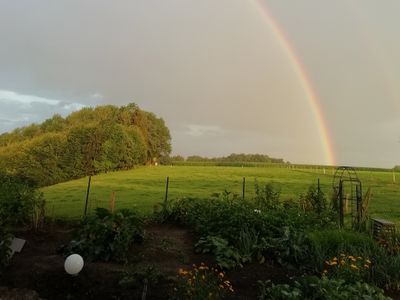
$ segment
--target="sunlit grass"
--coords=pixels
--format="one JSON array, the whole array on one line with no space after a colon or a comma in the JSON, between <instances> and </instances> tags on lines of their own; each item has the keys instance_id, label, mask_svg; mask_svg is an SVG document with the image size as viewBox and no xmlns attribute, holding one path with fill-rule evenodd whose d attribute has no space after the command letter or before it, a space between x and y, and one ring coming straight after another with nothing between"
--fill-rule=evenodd
<instances>
[{"instance_id":1,"label":"sunlit grass","mask_svg":"<svg viewBox=\"0 0 400 300\"><path fill-rule=\"evenodd\" d=\"M333 175L331 170L325 172L321 169L312 169L304 170L275 167L242 167L190 166L158 166L156 167L142 167L127 171L113 172L92 177L89 206L89 212L96 207L107 207L113 190L116 194L116 208L123 208L136 207L144 213L151 213L155 204L162 202L165 196L165 190L166 176L170 177L168 199L174 199L185 197L209 197L212 193L228 191L242 196L242 179L246 177L246 198L254 197L254 183L256 178L261 183L272 180L281 187L281 199L298 199L300 194L306 192L310 184L316 184L319 177L321 188L329 199L332 192L332 185ZM373 171L359 171L358 175L362 182L364 194L370 186L373 194L369 207L369 215L389 219L400 225L400 173L395 184L393 180L392 172ZM74 218L81 217L83 213L88 179L84 178L47 187L42 189L47 203L47 214L51 217L61 217Z\"/></svg>"}]
</instances>

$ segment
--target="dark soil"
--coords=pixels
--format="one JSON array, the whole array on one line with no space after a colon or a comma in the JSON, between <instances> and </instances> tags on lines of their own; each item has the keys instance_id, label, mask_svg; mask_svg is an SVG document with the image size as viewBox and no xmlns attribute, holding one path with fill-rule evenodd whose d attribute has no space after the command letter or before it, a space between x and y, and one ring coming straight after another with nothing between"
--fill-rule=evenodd
<instances>
[{"instance_id":1,"label":"dark soil","mask_svg":"<svg viewBox=\"0 0 400 300\"><path fill-rule=\"evenodd\" d=\"M64 270L64 257L57 252L60 246L67 244L72 237L73 227L69 223L52 227L40 232L26 231L15 232L16 236L27 241L21 253L16 253L12 259L11 264L0 279L0 299L60 299L141 299L143 288L142 282L122 285L120 280L136 270L144 270L150 266L163 276L156 284L149 283L147 291L147 299L167 299L171 284L179 268L190 269L193 264L199 264L203 262L210 266L214 264L212 257L194 253L194 245L196 240L191 232L184 228L171 225L149 225L146 229L144 242L140 245L134 245L130 250L127 264L117 263L85 262L85 266L78 276L69 276ZM243 268L227 272L226 276L232 282L235 292L231 299L257 299L257 281L270 279L275 283L285 283L290 281L293 276L300 275L295 271L289 271L269 261L262 264L255 263L247 265Z\"/></svg>"}]
</instances>

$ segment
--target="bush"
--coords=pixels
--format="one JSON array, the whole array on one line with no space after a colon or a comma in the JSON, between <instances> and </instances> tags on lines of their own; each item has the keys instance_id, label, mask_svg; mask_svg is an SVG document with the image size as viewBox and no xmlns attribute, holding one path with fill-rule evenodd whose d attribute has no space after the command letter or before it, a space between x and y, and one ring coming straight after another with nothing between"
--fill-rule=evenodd
<instances>
[{"instance_id":1,"label":"bush","mask_svg":"<svg viewBox=\"0 0 400 300\"><path fill-rule=\"evenodd\" d=\"M275 183L269 182L267 183L263 186L261 188L257 181L255 181L255 193L256 195L254 199L255 203L259 209L276 209L280 205L279 200L280 195L281 191L279 187L277 187Z\"/></svg>"},{"instance_id":2,"label":"bush","mask_svg":"<svg viewBox=\"0 0 400 300\"><path fill-rule=\"evenodd\" d=\"M122 210L112 213L105 209L97 207L95 216L89 217L83 223L82 228L78 230L75 237L65 249L65 254L77 253L81 255L87 260L93 260L108 261L112 260L119 261L125 261L129 246L134 242L141 242L143 238L143 223L142 219L136 212L128 210Z\"/></svg>"},{"instance_id":3,"label":"bush","mask_svg":"<svg viewBox=\"0 0 400 300\"><path fill-rule=\"evenodd\" d=\"M311 185L308 190L308 192L304 195L300 195L300 204L304 211L313 211L317 213L318 214L320 214L327 209L327 201L324 193L320 190L319 190L317 186L313 185Z\"/></svg>"},{"instance_id":4,"label":"bush","mask_svg":"<svg viewBox=\"0 0 400 300\"><path fill-rule=\"evenodd\" d=\"M3 224L8 225L25 224L30 223L37 227L44 217L44 207L45 203L42 195L38 192L34 183L22 177L0 173L0 219Z\"/></svg>"},{"instance_id":5,"label":"bush","mask_svg":"<svg viewBox=\"0 0 400 300\"><path fill-rule=\"evenodd\" d=\"M344 280L330 279L324 276L320 278L313 276L305 277L297 281L295 281L293 285L284 284L274 285L270 281L264 282L259 282L260 295L258 299L261 300L272 299L270 300L303 299L307 300L322 299L328 300L347 299L359 300L370 299L384 300L391 298L385 297L382 290L366 283L358 282L351 284L346 283Z\"/></svg>"},{"instance_id":6,"label":"bush","mask_svg":"<svg viewBox=\"0 0 400 300\"><path fill-rule=\"evenodd\" d=\"M9 247L11 243L12 236L9 233L4 224L1 224L1 219L0 221L0 275L1 275L4 269L8 264L10 257L11 251Z\"/></svg>"}]
</instances>

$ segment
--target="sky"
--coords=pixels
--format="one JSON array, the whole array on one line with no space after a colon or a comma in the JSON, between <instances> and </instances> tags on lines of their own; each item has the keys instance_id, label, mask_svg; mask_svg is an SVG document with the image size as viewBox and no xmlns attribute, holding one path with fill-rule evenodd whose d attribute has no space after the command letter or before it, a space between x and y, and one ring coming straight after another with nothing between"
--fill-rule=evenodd
<instances>
[{"instance_id":1,"label":"sky","mask_svg":"<svg viewBox=\"0 0 400 300\"><path fill-rule=\"evenodd\" d=\"M326 164L378 167L392 167L400 164L400 41L400 2L396 0L377 1L373 0L301 0L204 0L200 1L172 0L159 1L51 0L0 0L0 133L49 118L55 113L66 115L83 107L107 104L122 105L133 102L163 118L171 131L173 154L189 155L220 156L236 153L263 153L295 163ZM314 95L312 100L305 87L307 84Z\"/></svg>"}]
</instances>

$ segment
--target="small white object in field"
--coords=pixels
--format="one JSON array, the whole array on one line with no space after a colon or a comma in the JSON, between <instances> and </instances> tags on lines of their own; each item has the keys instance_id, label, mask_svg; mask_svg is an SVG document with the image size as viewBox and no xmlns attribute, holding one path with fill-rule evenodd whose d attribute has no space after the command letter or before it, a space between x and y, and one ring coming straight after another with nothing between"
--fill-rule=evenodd
<instances>
[{"instance_id":1,"label":"small white object in field","mask_svg":"<svg viewBox=\"0 0 400 300\"><path fill-rule=\"evenodd\" d=\"M66 272L71 275L76 275L82 270L84 263L83 258L78 254L71 254L73 255L68 256L65 261L64 266Z\"/></svg>"},{"instance_id":2,"label":"small white object in field","mask_svg":"<svg viewBox=\"0 0 400 300\"><path fill-rule=\"evenodd\" d=\"M261 212L262 211L258 209L254 209L254 212L260 214Z\"/></svg>"}]
</instances>

